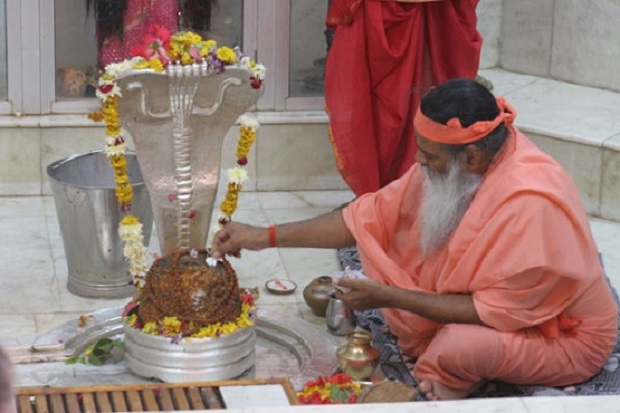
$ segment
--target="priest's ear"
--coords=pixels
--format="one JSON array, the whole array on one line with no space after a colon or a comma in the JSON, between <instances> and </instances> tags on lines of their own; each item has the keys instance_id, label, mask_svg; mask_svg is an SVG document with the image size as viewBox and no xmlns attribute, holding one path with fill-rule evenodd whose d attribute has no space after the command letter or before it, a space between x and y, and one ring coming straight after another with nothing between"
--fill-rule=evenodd
<instances>
[{"instance_id":1,"label":"priest's ear","mask_svg":"<svg viewBox=\"0 0 620 413\"><path fill-rule=\"evenodd\" d=\"M482 174L488 169L489 163L488 153L484 149L472 144L469 145L467 145L460 155L463 165L463 169L468 172Z\"/></svg>"}]
</instances>

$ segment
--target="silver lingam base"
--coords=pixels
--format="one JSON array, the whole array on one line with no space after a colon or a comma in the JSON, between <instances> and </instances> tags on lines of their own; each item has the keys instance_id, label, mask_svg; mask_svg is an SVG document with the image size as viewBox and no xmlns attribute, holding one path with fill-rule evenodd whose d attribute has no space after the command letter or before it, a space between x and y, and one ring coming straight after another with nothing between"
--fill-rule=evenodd
<instances>
[{"instance_id":1,"label":"silver lingam base","mask_svg":"<svg viewBox=\"0 0 620 413\"><path fill-rule=\"evenodd\" d=\"M84 324L78 319L71 320L35 338L25 336L5 343L5 349L14 364L15 385L20 386L86 386L148 383L154 381L131 371L122 352L102 366L78 364L69 365L64 362L75 354L80 354L99 339L106 337L123 339L122 307L103 309L84 316L88 321ZM340 338L330 335L326 330L297 317L288 317L278 312L263 308L259 304L255 329L255 361L250 369L240 374L242 379L288 378L295 389L301 389L306 381L334 373L338 367L335 351L342 342Z\"/></svg>"},{"instance_id":2,"label":"silver lingam base","mask_svg":"<svg viewBox=\"0 0 620 413\"><path fill-rule=\"evenodd\" d=\"M254 326L240 329L231 334L213 338L192 338L184 339L178 343L173 343L171 337L155 336L146 334L139 330L124 324L125 363L133 373L146 378L153 378L172 383L179 382L196 382L226 380L238 377L254 366L255 360L256 330Z\"/></svg>"}]
</instances>

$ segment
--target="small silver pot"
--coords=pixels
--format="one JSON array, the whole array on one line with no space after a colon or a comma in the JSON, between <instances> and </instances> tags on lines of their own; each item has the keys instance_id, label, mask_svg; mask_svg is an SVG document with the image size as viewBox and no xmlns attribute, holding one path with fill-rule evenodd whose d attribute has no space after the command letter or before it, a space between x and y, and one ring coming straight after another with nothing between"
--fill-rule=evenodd
<instances>
[{"instance_id":1,"label":"small silver pot","mask_svg":"<svg viewBox=\"0 0 620 413\"><path fill-rule=\"evenodd\" d=\"M328 292L329 300L326 311L326 323L328 331L332 334L339 336L343 336L353 331L354 329L354 317L353 310L343 301L335 297L335 290Z\"/></svg>"}]
</instances>

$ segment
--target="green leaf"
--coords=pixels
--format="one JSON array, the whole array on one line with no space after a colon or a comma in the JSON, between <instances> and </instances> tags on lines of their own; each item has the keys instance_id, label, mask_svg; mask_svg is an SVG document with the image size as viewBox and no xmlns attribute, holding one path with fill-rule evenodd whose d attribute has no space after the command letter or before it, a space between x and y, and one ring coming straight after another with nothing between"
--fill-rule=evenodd
<instances>
[{"instance_id":1,"label":"green leaf","mask_svg":"<svg viewBox=\"0 0 620 413\"><path fill-rule=\"evenodd\" d=\"M346 391L342 390L339 386L333 385L331 387L330 396L331 400L335 402L339 402L346 403L348 399L349 395Z\"/></svg>"},{"instance_id":2,"label":"green leaf","mask_svg":"<svg viewBox=\"0 0 620 413\"><path fill-rule=\"evenodd\" d=\"M90 364L100 366L104 364L106 360L110 358L112 350L115 348L125 348L122 339L117 339L103 338L98 340L91 346L84 351L92 350L91 354L88 357L83 354L75 355L69 358L66 362L66 364L73 364L77 363Z\"/></svg>"},{"instance_id":3,"label":"green leaf","mask_svg":"<svg viewBox=\"0 0 620 413\"><path fill-rule=\"evenodd\" d=\"M110 351L113 347L113 342L111 339L107 338L102 338L97 341L94 346L94 349L99 350L106 352Z\"/></svg>"},{"instance_id":4,"label":"green leaf","mask_svg":"<svg viewBox=\"0 0 620 413\"><path fill-rule=\"evenodd\" d=\"M98 357L93 354L94 355L89 356L88 359L88 363L97 366L99 366L103 365L103 360L99 357Z\"/></svg>"},{"instance_id":5,"label":"green leaf","mask_svg":"<svg viewBox=\"0 0 620 413\"><path fill-rule=\"evenodd\" d=\"M72 364L76 364L79 360L79 355L75 355L67 359L65 363L70 365Z\"/></svg>"}]
</instances>

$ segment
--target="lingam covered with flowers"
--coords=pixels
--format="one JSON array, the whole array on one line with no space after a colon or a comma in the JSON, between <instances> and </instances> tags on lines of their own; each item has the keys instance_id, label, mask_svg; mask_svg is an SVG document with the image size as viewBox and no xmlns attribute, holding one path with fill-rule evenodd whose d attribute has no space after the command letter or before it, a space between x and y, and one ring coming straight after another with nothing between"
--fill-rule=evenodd
<instances>
[{"instance_id":1,"label":"lingam covered with flowers","mask_svg":"<svg viewBox=\"0 0 620 413\"><path fill-rule=\"evenodd\" d=\"M182 381L224 379L238 376L254 365L254 296L239 288L236 273L225 259L215 261L205 249L218 185L222 142L231 125L238 121L240 126L235 165L227 171L227 190L214 226L215 231L230 220L237 206L239 192L248 177L245 168L249 151L256 137L258 123L255 118L244 114L255 103L265 75L265 68L237 49L217 45L214 40L203 40L197 33L181 32L172 35L165 29L153 26L143 43L131 49L135 58L107 66L99 81L97 95L103 102L103 115L106 125L106 153L115 172L117 198L125 214L119 229L137 293L125 308L124 316L126 359L128 367L137 374L167 381ZM151 197L162 256L149 267L140 222L131 212L132 188L125 164L126 145L122 130L130 134L135 145L137 158Z\"/></svg>"}]
</instances>

